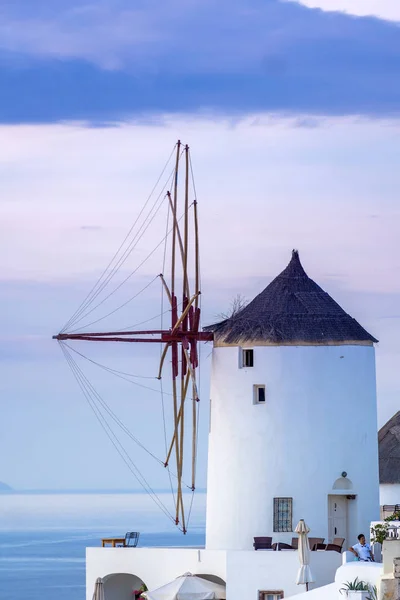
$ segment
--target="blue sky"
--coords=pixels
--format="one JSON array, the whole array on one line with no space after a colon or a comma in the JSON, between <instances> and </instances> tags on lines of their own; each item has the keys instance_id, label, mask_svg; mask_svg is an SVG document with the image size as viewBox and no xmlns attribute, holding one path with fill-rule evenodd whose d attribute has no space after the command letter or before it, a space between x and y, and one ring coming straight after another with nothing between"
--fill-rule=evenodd
<instances>
[{"instance_id":1,"label":"blue sky","mask_svg":"<svg viewBox=\"0 0 400 600\"><path fill-rule=\"evenodd\" d=\"M250 299L287 265L292 247L298 247L306 271L380 340L377 355L380 423L389 418L399 406L398 347L400 293L398 239L400 229L398 157L400 152L399 94L400 41L398 5L394 2L368 3L372 16L363 16L366 4L336 0L298 2L263 1L134 3L107 0L95 2L15 2L2 6L0 29L0 100L2 216L0 224L0 358L0 392L3 414L0 425L0 479L17 488L121 488L135 485L85 404L51 335L58 331L90 289L135 218L178 136L192 146L201 220L204 322L212 320L238 292ZM93 372L101 393L138 436L152 441L153 449L163 452L160 394ZM112 367L152 375L158 356L152 351L86 348L86 352ZM159 290L150 286L148 296L128 306L119 326L143 320L159 312ZM205 485L209 349L204 348L199 485ZM132 269L151 247L163 228L163 214L126 267ZM159 270L159 255L131 281L130 293L150 280ZM165 487L165 474L138 456L154 487Z\"/></svg>"}]
</instances>

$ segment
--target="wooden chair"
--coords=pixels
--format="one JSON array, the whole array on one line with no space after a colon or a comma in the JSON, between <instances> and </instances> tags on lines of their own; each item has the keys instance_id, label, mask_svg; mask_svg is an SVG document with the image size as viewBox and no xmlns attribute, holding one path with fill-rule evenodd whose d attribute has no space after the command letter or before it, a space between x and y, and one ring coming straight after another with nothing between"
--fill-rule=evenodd
<instances>
[{"instance_id":1,"label":"wooden chair","mask_svg":"<svg viewBox=\"0 0 400 600\"><path fill-rule=\"evenodd\" d=\"M324 544L319 543L316 547L315 550L335 551L339 553L343 552L342 551L345 538L334 538L333 542L332 543Z\"/></svg>"},{"instance_id":2,"label":"wooden chair","mask_svg":"<svg viewBox=\"0 0 400 600\"><path fill-rule=\"evenodd\" d=\"M254 541L253 545L255 550L272 550L272 537L254 537Z\"/></svg>"},{"instance_id":3,"label":"wooden chair","mask_svg":"<svg viewBox=\"0 0 400 600\"><path fill-rule=\"evenodd\" d=\"M316 550L318 545L324 543L324 538L314 538L310 537L309 539L308 537L309 542L309 546L311 551L312 551Z\"/></svg>"},{"instance_id":4,"label":"wooden chair","mask_svg":"<svg viewBox=\"0 0 400 600\"><path fill-rule=\"evenodd\" d=\"M292 545L285 543L281 542L277 542L277 543L272 544L272 549L277 551L286 550L295 550L295 549Z\"/></svg>"},{"instance_id":5,"label":"wooden chair","mask_svg":"<svg viewBox=\"0 0 400 600\"><path fill-rule=\"evenodd\" d=\"M140 533L138 532L127 532L125 536L125 538L124 543L120 546L123 547L137 547L140 535Z\"/></svg>"}]
</instances>

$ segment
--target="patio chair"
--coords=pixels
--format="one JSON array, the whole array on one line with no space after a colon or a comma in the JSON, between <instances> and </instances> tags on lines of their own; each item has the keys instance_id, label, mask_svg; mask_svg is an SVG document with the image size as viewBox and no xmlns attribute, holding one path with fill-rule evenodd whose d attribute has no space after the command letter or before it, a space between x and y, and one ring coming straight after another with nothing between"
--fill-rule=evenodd
<instances>
[{"instance_id":1,"label":"patio chair","mask_svg":"<svg viewBox=\"0 0 400 600\"><path fill-rule=\"evenodd\" d=\"M253 545L255 550L272 550L272 537L254 537L254 541Z\"/></svg>"},{"instance_id":2,"label":"patio chair","mask_svg":"<svg viewBox=\"0 0 400 600\"><path fill-rule=\"evenodd\" d=\"M296 548L289 544L281 542L277 542L273 544L272 545L272 549L277 551L286 550L295 550Z\"/></svg>"},{"instance_id":3,"label":"patio chair","mask_svg":"<svg viewBox=\"0 0 400 600\"><path fill-rule=\"evenodd\" d=\"M317 550L334 551L341 553L342 551L345 538L334 538L332 543L324 544L320 544L322 543L317 544L315 549Z\"/></svg>"},{"instance_id":4,"label":"patio chair","mask_svg":"<svg viewBox=\"0 0 400 600\"><path fill-rule=\"evenodd\" d=\"M317 546L324 543L324 538L314 538L310 537L309 539L308 537L309 542L309 546L311 551L313 551L317 550Z\"/></svg>"},{"instance_id":5,"label":"patio chair","mask_svg":"<svg viewBox=\"0 0 400 600\"><path fill-rule=\"evenodd\" d=\"M125 539L123 544L121 544L121 547L137 547L140 535L140 533L138 532L127 532L125 536Z\"/></svg>"}]
</instances>

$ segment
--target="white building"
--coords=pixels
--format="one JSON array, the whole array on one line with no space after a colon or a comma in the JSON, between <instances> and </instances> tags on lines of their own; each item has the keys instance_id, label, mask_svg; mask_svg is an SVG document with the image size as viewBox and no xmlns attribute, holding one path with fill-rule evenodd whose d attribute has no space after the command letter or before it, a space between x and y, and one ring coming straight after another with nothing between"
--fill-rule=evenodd
<instances>
[{"instance_id":1,"label":"white building","mask_svg":"<svg viewBox=\"0 0 400 600\"><path fill-rule=\"evenodd\" d=\"M331 541L335 536L355 540L359 531L368 532L369 522L379 514L379 494L374 339L325 292L307 276L296 251L289 266L237 316L214 327L214 343L211 388L211 422L209 443L206 546L210 549L252 549L253 536L269 536L290 543L294 526L301 517L306 520L314 535Z\"/></svg>"},{"instance_id":2,"label":"white building","mask_svg":"<svg viewBox=\"0 0 400 600\"><path fill-rule=\"evenodd\" d=\"M400 508L400 410L381 428L378 435L379 447L380 496L380 500L382 516L387 516L393 513L395 506L398 511Z\"/></svg>"},{"instance_id":3,"label":"white building","mask_svg":"<svg viewBox=\"0 0 400 600\"><path fill-rule=\"evenodd\" d=\"M269 591L274 599L302 593L305 587L295 585L298 562L297 552L253 551L253 537L270 535L274 542L290 542L298 519L304 518L312 530L311 535L330 541L335 537L345 537L347 546L361 532L368 533L370 520L379 519L379 490L374 339L304 272L295 250L288 267L245 308L228 320L207 328L214 332L211 389L211 414L209 444L206 549L117 549L90 548L87 552L87 599L90 600L96 577L103 577L112 600L127 600L133 587L142 581L150 588L159 586L188 571L225 581L229 600L244 597L257 600L257 591ZM310 560L319 586L333 582L342 557L337 552L313 552Z\"/></svg>"}]
</instances>

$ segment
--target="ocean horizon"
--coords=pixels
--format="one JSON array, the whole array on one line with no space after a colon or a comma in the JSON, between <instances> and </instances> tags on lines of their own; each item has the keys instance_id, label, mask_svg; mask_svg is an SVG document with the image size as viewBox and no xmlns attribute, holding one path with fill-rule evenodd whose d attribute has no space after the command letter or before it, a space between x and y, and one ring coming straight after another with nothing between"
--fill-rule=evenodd
<instances>
[{"instance_id":1,"label":"ocean horizon","mask_svg":"<svg viewBox=\"0 0 400 600\"><path fill-rule=\"evenodd\" d=\"M11 489L7 490L0 490L0 497L3 495L64 495L77 494L81 495L100 494L102 495L107 494L146 494L142 489L109 489L103 488L85 489L85 488L69 489ZM152 488L156 494L171 494L170 489L166 488ZM196 488L196 494L206 494L206 488ZM183 493L190 494L192 492L185 492L183 489Z\"/></svg>"},{"instance_id":2,"label":"ocean horizon","mask_svg":"<svg viewBox=\"0 0 400 600\"><path fill-rule=\"evenodd\" d=\"M101 537L124 536L127 531L140 531L139 546L155 547L200 546L205 542L205 492L195 494L188 533L184 536L159 509L147 494L136 490L106 491L85 490L51 491L42 492L37 491L14 491L0 494L0 599L8 600L85 600L85 547L101 547ZM167 507L173 509L173 502L170 494L160 492L160 497Z\"/></svg>"}]
</instances>

